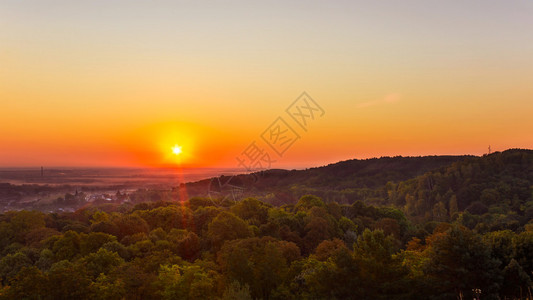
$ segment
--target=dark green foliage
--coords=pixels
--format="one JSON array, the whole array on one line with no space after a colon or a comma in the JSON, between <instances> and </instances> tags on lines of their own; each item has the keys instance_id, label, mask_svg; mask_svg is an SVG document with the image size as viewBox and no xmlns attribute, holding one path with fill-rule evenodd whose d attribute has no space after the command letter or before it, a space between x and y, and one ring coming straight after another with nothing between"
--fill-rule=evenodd
<instances>
[{"instance_id":1,"label":"dark green foliage","mask_svg":"<svg viewBox=\"0 0 533 300\"><path fill-rule=\"evenodd\" d=\"M207 235L211 241L212 244L215 249L219 249L225 241L237 239L250 237L252 235L251 231L248 227L247 223L232 213L228 212L222 212L209 224L208 231Z\"/></svg>"},{"instance_id":2,"label":"dark green foliage","mask_svg":"<svg viewBox=\"0 0 533 300\"><path fill-rule=\"evenodd\" d=\"M437 294L433 297L445 299L452 297L460 292L472 299L471 292L471 288L480 288L487 299L497 299L498 291L501 287L502 279L501 273L497 269L501 262L491 257L491 249L486 246L482 241L480 237L463 227L457 226L453 226L432 241L429 253L429 261L427 265L427 273L431 279L434 279L435 283L434 289Z\"/></svg>"},{"instance_id":3,"label":"dark green foliage","mask_svg":"<svg viewBox=\"0 0 533 300\"><path fill-rule=\"evenodd\" d=\"M453 224L440 222L412 223L399 208L377 207L357 201L352 205L326 204L318 197L310 195L302 198L296 206L273 207L251 198L226 208L198 205L194 211L185 206L165 203L139 205L129 213L95 211L69 215L91 231L85 234L71 230L61 233L41 221L33 222L22 213L15 221L25 225L24 230L14 230L10 222L16 214L9 215L2 224L5 233L0 268L2 283L0 299L207 299L235 297L246 299L444 299L470 295L472 288L481 288L485 298L518 297L531 287L533 232L493 231L481 235L459 224L479 227L478 216L463 211ZM103 224L112 225L108 233L102 232ZM68 218L56 216L68 223ZM47 216L36 214L38 219Z\"/></svg>"},{"instance_id":4,"label":"dark green foliage","mask_svg":"<svg viewBox=\"0 0 533 300\"><path fill-rule=\"evenodd\" d=\"M253 198L247 198L232 206L231 211L241 218L249 223L254 225L259 226L266 223L268 218L268 211L271 206L264 203Z\"/></svg>"},{"instance_id":5,"label":"dark green foliage","mask_svg":"<svg viewBox=\"0 0 533 300\"><path fill-rule=\"evenodd\" d=\"M508 265L506 265L503 271L503 282L502 289L501 293L506 297L521 298L524 294L531 286L531 279L516 260L512 259Z\"/></svg>"},{"instance_id":6,"label":"dark green foliage","mask_svg":"<svg viewBox=\"0 0 533 300\"><path fill-rule=\"evenodd\" d=\"M533 152L523 150L512 150L480 157L387 158L349 162L303 171L266 171L255 183L254 191L268 191L263 196L236 201L226 199L192 198L188 201L172 204L176 191L140 190L130 195L135 205L81 209L73 213L8 212L0 216L0 299L458 299L471 299L474 287L482 290L482 299L531 298L533 267ZM272 206L281 197L289 200L282 206ZM63 201L75 201L75 195L66 195ZM154 199L152 203L141 203L141 199ZM247 183L246 174L238 182ZM257 199L273 200L270 204Z\"/></svg>"}]
</instances>

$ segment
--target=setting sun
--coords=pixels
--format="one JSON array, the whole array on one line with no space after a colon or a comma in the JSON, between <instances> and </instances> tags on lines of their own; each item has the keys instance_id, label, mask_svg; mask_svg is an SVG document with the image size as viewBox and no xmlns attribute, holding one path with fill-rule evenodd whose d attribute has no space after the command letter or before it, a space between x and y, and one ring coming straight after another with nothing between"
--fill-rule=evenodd
<instances>
[{"instance_id":1,"label":"setting sun","mask_svg":"<svg viewBox=\"0 0 533 300\"><path fill-rule=\"evenodd\" d=\"M176 155L178 155L182 153L182 147L177 145L174 145L172 148L172 152Z\"/></svg>"},{"instance_id":2,"label":"setting sun","mask_svg":"<svg viewBox=\"0 0 533 300\"><path fill-rule=\"evenodd\" d=\"M533 0L484 1L366 0L310 1L76 1L0 0L0 300L29 298L58 299L206 298L361 299L533 299L533 194L533 58Z\"/></svg>"}]
</instances>

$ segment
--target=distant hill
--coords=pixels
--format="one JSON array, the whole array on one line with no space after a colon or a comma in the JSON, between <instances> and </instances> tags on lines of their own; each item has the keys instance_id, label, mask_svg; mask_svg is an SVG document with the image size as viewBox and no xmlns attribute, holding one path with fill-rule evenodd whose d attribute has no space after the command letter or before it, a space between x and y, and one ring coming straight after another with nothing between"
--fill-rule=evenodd
<instances>
[{"instance_id":1,"label":"distant hill","mask_svg":"<svg viewBox=\"0 0 533 300\"><path fill-rule=\"evenodd\" d=\"M359 189L371 190L380 188L390 182L398 182L410 179L430 171L448 166L456 162L464 160L474 156L441 156L407 157L395 156L360 160L356 159L338 162L325 166L301 170L286 170L274 169L255 173L232 176L223 176L186 184L186 189L190 196L221 196L238 198L263 195L268 197L265 201L275 204L292 203L296 202L302 194L311 193L321 196L327 201L352 202L356 200L363 200L351 195L350 190ZM341 195L341 191L346 191Z\"/></svg>"},{"instance_id":2,"label":"distant hill","mask_svg":"<svg viewBox=\"0 0 533 300\"><path fill-rule=\"evenodd\" d=\"M236 200L251 196L275 205L294 204L302 195L312 194L322 197L324 201L350 204L360 200L367 204L393 206L403 209L409 216L423 220L449 220L457 212L466 211L474 216L487 213L514 214L519 222L533 217L533 150L512 149L479 157L469 156L386 157L360 160L355 159L304 170L270 170L246 175L226 176L185 184L189 196L225 197Z\"/></svg>"},{"instance_id":3,"label":"distant hill","mask_svg":"<svg viewBox=\"0 0 533 300\"><path fill-rule=\"evenodd\" d=\"M493 220L485 220L496 224L507 223L511 220L524 223L533 218L533 150L511 149L506 151L480 157L472 157L454 163L444 168L432 171L397 184L385 187L384 200L386 204L401 207L409 215L427 220L446 221L450 218L456 218L455 213L467 210L468 214L462 217L481 216L493 218Z\"/></svg>"}]
</instances>

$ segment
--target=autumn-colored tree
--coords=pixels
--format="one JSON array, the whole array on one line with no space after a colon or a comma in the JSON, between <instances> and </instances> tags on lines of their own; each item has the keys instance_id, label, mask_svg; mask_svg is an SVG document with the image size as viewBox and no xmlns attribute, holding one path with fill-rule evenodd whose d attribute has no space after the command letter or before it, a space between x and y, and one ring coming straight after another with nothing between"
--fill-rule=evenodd
<instances>
[{"instance_id":1,"label":"autumn-colored tree","mask_svg":"<svg viewBox=\"0 0 533 300\"><path fill-rule=\"evenodd\" d=\"M331 257L335 256L338 251L343 251L347 250L347 248L343 241L339 239L336 238L332 240L325 240L320 243L317 247L315 251L315 255L318 260L323 261L324 261Z\"/></svg>"},{"instance_id":2,"label":"autumn-colored tree","mask_svg":"<svg viewBox=\"0 0 533 300\"><path fill-rule=\"evenodd\" d=\"M201 248L201 242L198 236L193 232L188 232L184 238L180 239L177 245L177 251L178 255L187 260L192 261L199 257Z\"/></svg>"},{"instance_id":3,"label":"autumn-colored tree","mask_svg":"<svg viewBox=\"0 0 533 300\"><path fill-rule=\"evenodd\" d=\"M376 229L381 229L387 235L391 235L397 239L401 239L400 226L397 220L390 218L381 218L381 219L377 221L374 225Z\"/></svg>"}]
</instances>

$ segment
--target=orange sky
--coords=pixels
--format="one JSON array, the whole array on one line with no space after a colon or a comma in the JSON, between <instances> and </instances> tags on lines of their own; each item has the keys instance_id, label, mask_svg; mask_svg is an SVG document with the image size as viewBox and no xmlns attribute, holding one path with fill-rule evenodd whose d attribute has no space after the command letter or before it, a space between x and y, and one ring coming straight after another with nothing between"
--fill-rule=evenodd
<instances>
[{"instance_id":1,"label":"orange sky","mask_svg":"<svg viewBox=\"0 0 533 300\"><path fill-rule=\"evenodd\" d=\"M532 148L533 108L533 40L529 37L533 29L533 3L525 1L487 1L479 2L447 1L437 5L420 0L400 2L317 1L299 2L275 1L264 4L237 1L203 4L188 1L166 2L128 2L124 1L80 3L69 1L1 1L0 6L0 167L24 166L156 166L177 164L188 166L236 167L238 157L254 140L276 160L271 167L301 167L322 165L344 159L390 155L483 154L490 143L493 150L504 150L511 147ZM290 123L301 137L280 158L261 139L261 134L279 116L291 121L285 110L305 90L324 110L324 115L310 122L307 132ZM180 157L172 156L171 147L177 144L184 148Z\"/></svg>"}]
</instances>

